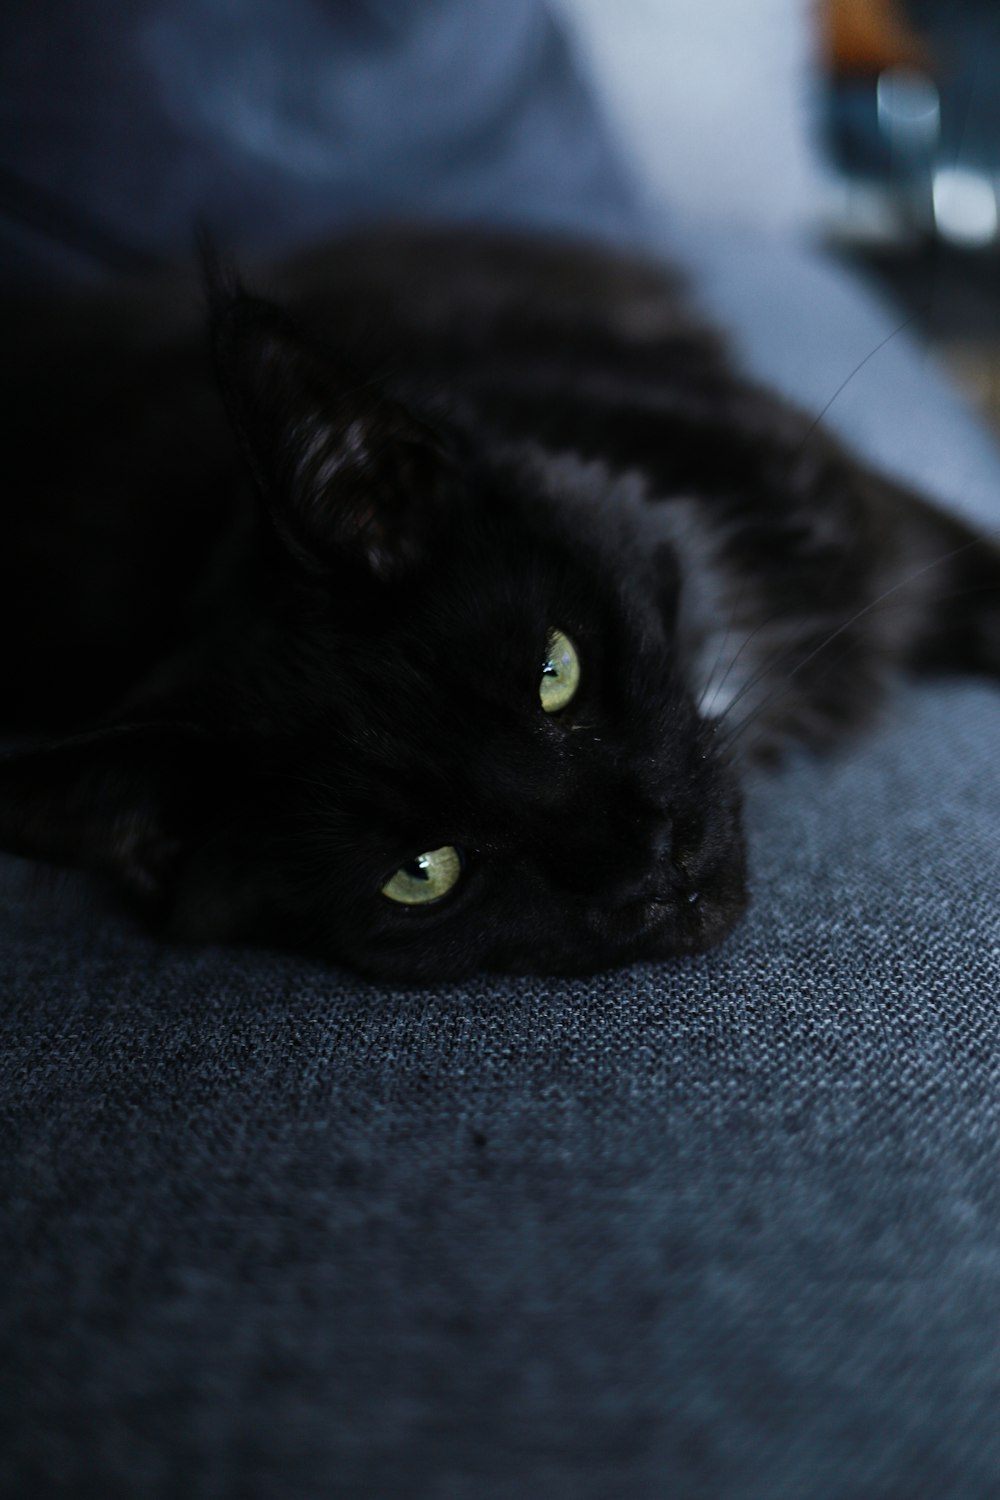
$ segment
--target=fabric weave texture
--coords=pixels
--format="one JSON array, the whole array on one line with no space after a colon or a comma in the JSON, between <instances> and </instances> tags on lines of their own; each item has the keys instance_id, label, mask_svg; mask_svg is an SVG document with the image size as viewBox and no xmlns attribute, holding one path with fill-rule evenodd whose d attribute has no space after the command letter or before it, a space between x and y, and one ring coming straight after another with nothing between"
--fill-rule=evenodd
<instances>
[{"instance_id":1,"label":"fabric weave texture","mask_svg":"<svg viewBox=\"0 0 1000 1500\"><path fill-rule=\"evenodd\" d=\"M747 925L718 952L696 959L571 982L492 980L437 990L386 990L280 956L157 947L68 887L46 893L27 865L4 868L2 986L6 996L4 1345L14 1357L1 1416L12 1494L364 1497L721 1497L994 1496L1000 1461L998 1180L1000 794L993 767L1000 703L986 688L949 687L900 695L889 730L833 767L806 762L756 788L750 804L757 898Z\"/></svg>"}]
</instances>

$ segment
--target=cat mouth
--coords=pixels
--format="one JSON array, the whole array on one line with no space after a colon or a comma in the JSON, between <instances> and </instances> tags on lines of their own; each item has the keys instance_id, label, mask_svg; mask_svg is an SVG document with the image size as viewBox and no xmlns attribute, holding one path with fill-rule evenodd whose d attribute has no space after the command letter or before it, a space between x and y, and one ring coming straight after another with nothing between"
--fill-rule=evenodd
<instances>
[{"instance_id":1,"label":"cat mouth","mask_svg":"<svg viewBox=\"0 0 1000 1500\"><path fill-rule=\"evenodd\" d=\"M636 963L664 961L709 950L721 943L740 922L749 901L741 869L731 870L698 890L645 898L594 917L582 932L578 927L576 939L545 950L534 943L516 956L506 953L502 964L488 965L494 972L544 974L565 977L598 973Z\"/></svg>"},{"instance_id":2,"label":"cat mouth","mask_svg":"<svg viewBox=\"0 0 1000 1500\"><path fill-rule=\"evenodd\" d=\"M706 951L720 943L738 924L748 906L748 894L743 867L741 863L711 879L702 880L695 887L634 902L615 913L624 961L662 958Z\"/></svg>"}]
</instances>

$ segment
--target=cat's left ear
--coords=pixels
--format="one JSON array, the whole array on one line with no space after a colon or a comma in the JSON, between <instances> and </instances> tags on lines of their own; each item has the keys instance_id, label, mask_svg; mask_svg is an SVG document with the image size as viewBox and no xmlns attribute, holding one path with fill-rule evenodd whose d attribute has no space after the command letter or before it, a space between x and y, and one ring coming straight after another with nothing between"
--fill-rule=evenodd
<instances>
[{"instance_id":1,"label":"cat's left ear","mask_svg":"<svg viewBox=\"0 0 1000 1500\"><path fill-rule=\"evenodd\" d=\"M378 578L394 578L422 556L427 528L452 480L454 465L438 436L399 404L303 335L284 311L235 287L218 289L211 296L213 338L218 374L229 413L271 519L286 546L303 562L322 565L337 561L357 563Z\"/></svg>"},{"instance_id":2,"label":"cat's left ear","mask_svg":"<svg viewBox=\"0 0 1000 1500\"><path fill-rule=\"evenodd\" d=\"M118 727L78 736L46 747L6 753L0 756L0 849L16 855L108 874L135 897L152 904L167 895L178 865L203 833L210 808L218 809L220 791L219 756L209 738L193 727L150 724Z\"/></svg>"}]
</instances>

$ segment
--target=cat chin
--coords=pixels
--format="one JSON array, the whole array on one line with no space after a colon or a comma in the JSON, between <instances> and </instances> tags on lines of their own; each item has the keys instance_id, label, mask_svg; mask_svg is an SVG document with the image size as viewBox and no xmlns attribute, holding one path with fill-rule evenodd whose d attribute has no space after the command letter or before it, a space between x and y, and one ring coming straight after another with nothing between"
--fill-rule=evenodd
<instances>
[{"instance_id":1,"label":"cat chin","mask_svg":"<svg viewBox=\"0 0 1000 1500\"><path fill-rule=\"evenodd\" d=\"M650 900L611 919L617 931L607 931L599 947L546 954L534 952L490 968L495 972L561 977L589 975L644 962L663 962L708 951L722 942L738 925L748 907L748 894L742 869L726 873L716 888L680 905L673 901Z\"/></svg>"},{"instance_id":2,"label":"cat chin","mask_svg":"<svg viewBox=\"0 0 1000 1500\"><path fill-rule=\"evenodd\" d=\"M696 922L680 922L672 915L622 947L601 957L581 954L562 954L548 958L535 956L489 968L489 972L509 975L568 978L586 976L623 968L642 963L664 963L709 951L721 943L740 922L747 904L745 899L737 904L714 907Z\"/></svg>"},{"instance_id":3,"label":"cat chin","mask_svg":"<svg viewBox=\"0 0 1000 1500\"><path fill-rule=\"evenodd\" d=\"M697 877L680 888L664 874L663 895L646 896L613 909L567 917L565 924L552 924L555 935L549 944L525 937L515 948L508 935L495 947L488 940L477 949L477 957L464 942L436 950L405 947L352 952L338 957L372 980L418 985L455 982L479 973L556 977L587 976L639 963L664 962L708 951L723 941L738 925L748 906L745 850L741 839L731 827L708 859L697 860Z\"/></svg>"},{"instance_id":4,"label":"cat chin","mask_svg":"<svg viewBox=\"0 0 1000 1500\"><path fill-rule=\"evenodd\" d=\"M376 951L331 952L324 943L312 941L302 932L283 931L281 923L269 923L261 911L251 927L222 925L206 930L204 905L198 924L183 920L185 907L175 908L166 936L181 942L236 941L310 952L318 961L348 966L371 981L420 986L465 980L477 973L554 977L587 976L639 963L664 962L708 951L723 941L738 925L749 903L741 851L731 866L702 880L699 892L638 901L602 917L599 928L578 932L577 939L545 949L536 943L514 951L505 946L501 957L483 956L477 960L462 944L444 952L381 949Z\"/></svg>"}]
</instances>

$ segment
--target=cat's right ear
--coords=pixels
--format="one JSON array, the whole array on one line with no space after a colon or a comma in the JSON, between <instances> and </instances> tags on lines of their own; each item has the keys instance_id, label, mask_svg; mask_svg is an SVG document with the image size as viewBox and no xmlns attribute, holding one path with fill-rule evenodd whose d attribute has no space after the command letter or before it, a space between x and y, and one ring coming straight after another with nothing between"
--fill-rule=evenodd
<instances>
[{"instance_id":1,"label":"cat's right ear","mask_svg":"<svg viewBox=\"0 0 1000 1500\"><path fill-rule=\"evenodd\" d=\"M322 567L334 562L355 564L381 580L399 575L423 555L429 525L453 482L454 464L437 434L324 348L307 338L279 307L245 293L231 277L217 272L210 284L211 325L217 371L229 414L272 522L287 549L302 563Z\"/></svg>"}]
</instances>

